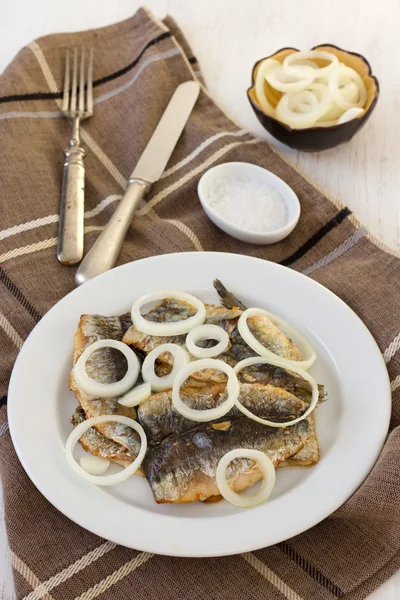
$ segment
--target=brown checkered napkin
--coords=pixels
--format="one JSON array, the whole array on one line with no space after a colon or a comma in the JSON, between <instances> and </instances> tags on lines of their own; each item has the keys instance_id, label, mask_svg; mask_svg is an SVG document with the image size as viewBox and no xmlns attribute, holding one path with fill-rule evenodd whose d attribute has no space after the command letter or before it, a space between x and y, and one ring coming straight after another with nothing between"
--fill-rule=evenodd
<instances>
[{"instance_id":1,"label":"brown checkered napkin","mask_svg":"<svg viewBox=\"0 0 400 600\"><path fill-rule=\"evenodd\" d=\"M400 260L383 248L356 221L349 210L326 196L261 139L257 139L230 121L203 91L163 179L153 186L151 194L130 228L119 263L167 252L218 250L241 253L273 260L310 275L337 294L355 310L375 336L387 363L393 390L393 413L390 434L375 468L353 497L331 517L298 537L254 553L218 559L183 559L154 556L120 547L90 534L65 518L40 495L24 472L14 452L6 424L6 405L1 410L0 466L4 488L6 519L18 598L66 600L117 599L156 600L264 599L317 600L362 599L400 567L400 332ZM195 58L173 22L159 23L142 9L132 19L106 28L83 33L48 36L24 48L0 78L0 199L0 300L0 394L5 396L12 367L23 341L44 313L74 287L74 269L58 265L55 251L63 152L71 128L59 113L64 52L73 45L95 47L95 116L82 126L82 141L87 150L86 169L86 250L90 247L112 213L134 165L156 125L176 85L199 75ZM248 161L269 168L294 188L302 203L302 215L296 231L280 244L260 248L239 242L216 229L203 213L196 195L197 178L211 165L230 160Z\"/></svg>"}]
</instances>

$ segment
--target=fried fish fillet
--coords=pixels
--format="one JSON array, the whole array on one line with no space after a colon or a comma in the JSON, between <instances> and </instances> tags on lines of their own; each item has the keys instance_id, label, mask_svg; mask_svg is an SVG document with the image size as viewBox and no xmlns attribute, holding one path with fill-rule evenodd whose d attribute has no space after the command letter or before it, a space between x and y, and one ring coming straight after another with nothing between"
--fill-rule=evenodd
<instances>
[{"instance_id":1,"label":"fried fish fillet","mask_svg":"<svg viewBox=\"0 0 400 600\"><path fill-rule=\"evenodd\" d=\"M249 448L263 451L276 466L300 450L310 434L309 423L305 420L286 428L270 428L246 418L237 418L204 425L175 437L167 438L159 445L149 448L141 467L151 487L156 503L185 503L212 498L219 495L219 490L215 479L216 469L221 458L231 450L239 448ZM239 493L262 478L261 472L257 464L247 459L235 459L227 469L227 479L232 488Z\"/></svg>"},{"instance_id":2,"label":"fried fish fillet","mask_svg":"<svg viewBox=\"0 0 400 600\"><path fill-rule=\"evenodd\" d=\"M242 383L240 387L239 401L256 416L278 422L288 421L302 415L307 408L307 404L286 390L267 385ZM138 419L145 430L149 443L153 445L160 442L167 437L179 434L198 427L198 423L185 418L176 411L172 403L172 393L170 389L154 394L140 404L138 408ZM181 389L181 398L189 407L199 411L214 408L226 400L226 392L221 385L198 387L194 388L188 385ZM243 414L235 407L224 418L243 418Z\"/></svg>"},{"instance_id":3,"label":"fried fish fillet","mask_svg":"<svg viewBox=\"0 0 400 600\"><path fill-rule=\"evenodd\" d=\"M94 455L121 465L125 467L131 463L133 459L133 457L128 450L119 444L107 438L93 427L91 427L82 435L79 441L82 447L87 451ZM72 416L71 423L75 426L86 420L85 414L82 408L80 406Z\"/></svg>"},{"instance_id":4,"label":"fried fish fillet","mask_svg":"<svg viewBox=\"0 0 400 600\"><path fill-rule=\"evenodd\" d=\"M101 339L112 339L120 341L131 323L129 318L125 316L119 317L106 317L98 315L82 315L74 339L75 344L73 360L74 365L87 346ZM121 353L111 348L105 348L95 352L87 362L87 373L97 380L106 383L112 383L122 378L126 370L126 359ZM70 388L75 394L87 418L103 415L122 415L132 418L136 418L136 413L134 409L125 407L119 404L116 398L96 398L85 393L77 384L72 370L70 376ZM110 422L95 426L96 430L110 440L115 442L128 450L132 457L136 457L140 448L140 441L136 432L125 425Z\"/></svg>"},{"instance_id":5,"label":"fried fish fillet","mask_svg":"<svg viewBox=\"0 0 400 600\"><path fill-rule=\"evenodd\" d=\"M279 379L284 388L294 393L309 404L311 400L310 387L306 382L302 383L288 371L273 368L269 365L255 365L246 369L247 375L242 370L241 377L244 381L273 382ZM310 415L307 419L310 430L310 434L302 450L297 454L280 465L285 467L296 466L309 466L317 463L320 458L320 452L313 415ZM236 328L231 332L232 344L227 354L228 358L227 362L238 359L242 360L252 356L252 352L242 338ZM217 278L214 282L214 286L221 299L222 304L227 308L239 307L243 312L247 307L239 300L220 282ZM248 322L251 331L260 341L268 347L268 340L269 330L264 332L261 325L250 318ZM320 401L325 400L325 389L319 384ZM286 356L275 347L270 349L282 356ZM261 333L256 330L261 327ZM286 342L281 347L286 348ZM300 360L294 356L293 360Z\"/></svg>"}]
</instances>

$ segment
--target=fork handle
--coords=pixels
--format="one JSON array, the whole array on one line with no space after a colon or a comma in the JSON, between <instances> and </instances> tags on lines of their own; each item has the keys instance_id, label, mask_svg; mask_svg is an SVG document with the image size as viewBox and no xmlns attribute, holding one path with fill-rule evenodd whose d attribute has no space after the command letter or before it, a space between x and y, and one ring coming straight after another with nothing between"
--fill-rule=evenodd
<instances>
[{"instance_id":1,"label":"fork handle","mask_svg":"<svg viewBox=\"0 0 400 600\"><path fill-rule=\"evenodd\" d=\"M71 265L80 262L83 256L84 232L84 180L85 174L84 161L85 151L78 145L72 143L69 148L65 150L65 158L60 208L60 217L58 238L57 255L59 262L66 265Z\"/></svg>"},{"instance_id":2,"label":"fork handle","mask_svg":"<svg viewBox=\"0 0 400 600\"><path fill-rule=\"evenodd\" d=\"M132 221L134 215L139 206L144 195L149 191L151 184L139 178L130 178L126 189L124 195L104 229L80 265L76 274L75 281L77 285L84 283L90 279L114 267L116 262L126 234Z\"/></svg>"}]
</instances>

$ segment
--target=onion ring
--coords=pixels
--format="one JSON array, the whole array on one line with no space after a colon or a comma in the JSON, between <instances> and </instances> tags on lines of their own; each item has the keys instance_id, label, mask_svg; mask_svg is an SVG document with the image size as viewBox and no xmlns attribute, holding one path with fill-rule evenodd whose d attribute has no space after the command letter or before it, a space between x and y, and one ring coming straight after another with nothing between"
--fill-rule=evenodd
<instances>
[{"instance_id":1,"label":"onion ring","mask_svg":"<svg viewBox=\"0 0 400 600\"><path fill-rule=\"evenodd\" d=\"M106 339L95 342L86 348L77 361L73 369L73 373L77 384L84 392L92 396L100 398L116 397L122 395L134 386L138 377L140 369L138 358L132 349L122 342L110 339ZM89 376L86 370L86 363L93 352L99 349L109 347L119 350L125 357L128 364L128 368L123 378L117 382L111 383L107 383L97 382Z\"/></svg>"},{"instance_id":2,"label":"onion ring","mask_svg":"<svg viewBox=\"0 0 400 600\"><path fill-rule=\"evenodd\" d=\"M277 118L293 128L304 128L312 126L324 115L332 108L332 101L327 86L320 83L313 83L308 86L308 89L291 94L289 93L284 95L279 102L276 109ZM310 105L310 110L306 112L296 112L296 108L305 102ZM314 96L315 100L312 99Z\"/></svg>"},{"instance_id":3,"label":"onion ring","mask_svg":"<svg viewBox=\"0 0 400 600\"><path fill-rule=\"evenodd\" d=\"M354 69L342 64L329 75L328 85L330 94L335 103L344 110L347 110L353 107L364 107L367 99L367 93L364 82L359 74ZM346 82L354 81L358 87L359 94L359 98L357 102L351 102L345 99L341 91L343 88L340 87L340 78L344 77Z\"/></svg>"},{"instance_id":4,"label":"onion ring","mask_svg":"<svg viewBox=\"0 0 400 600\"><path fill-rule=\"evenodd\" d=\"M80 465L83 470L88 473L94 475L101 475L105 473L110 465L110 461L94 455L89 454L84 456L80 460Z\"/></svg>"},{"instance_id":5,"label":"onion ring","mask_svg":"<svg viewBox=\"0 0 400 600\"><path fill-rule=\"evenodd\" d=\"M261 424L272 427L287 427L295 424L307 418L313 411L318 403L319 395L318 385L313 377L305 370L297 368L290 368L289 370L303 378L311 385L312 391L312 397L310 405L303 415L285 423L277 423L257 416L252 413L245 407L241 403L238 398L235 403L235 406L245 415L251 419ZM276 359L257 357L253 357L239 362L234 368L236 375L245 367L256 364L269 364L286 369L288 369L288 367L280 361Z\"/></svg>"},{"instance_id":6,"label":"onion ring","mask_svg":"<svg viewBox=\"0 0 400 600\"><path fill-rule=\"evenodd\" d=\"M303 74L296 77L289 75L284 71L281 65L280 66L270 70L266 73L265 78L270 85L275 89L283 93L294 92L301 91L309 87L317 75L314 68L314 74L312 75ZM308 68L303 66L302 69L306 70Z\"/></svg>"},{"instance_id":7,"label":"onion ring","mask_svg":"<svg viewBox=\"0 0 400 600\"><path fill-rule=\"evenodd\" d=\"M232 368L226 363L220 360L214 359L200 359L189 364L178 372L173 383L172 392L172 402L175 409L185 418L195 422L205 422L217 419L225 415L234 405L239 395L240 387L236 374ZM193 373L197 371L210 368L224 372L228 377L227 387L228 397L223 403L216 407L211 409L196 410L189 407L181 400L180 393L180 389L183 382Z\"/></svg>"},{"instance_id":8,"label":"onion ring","mask_svg":"<svg viewBox=\"0 0 400 600\"><path fill-rule=\"evenodd\" d=\"M306 370L310 368L316 359L316 352L309 342L301 335L299 331L274 314L259 308L249 308L240 315L238 323L238 330L241 336L250 347L262 357L276 359L285 367L292 370L298 368ZM277 327L284 333L292 339L304 356L305 353L308 357L299 361L292 360L282 357L271 351L258 341L251 332L246 321L253 316L263 316L270 320Z\"/></svg>"},{"instance_id":9,"label":"onion ring","mask_svg":"<svg viewBox=\"0 0 400 600\"><path fill-rule=\"evenodd\" d=\"M340 92L345 100L349 102L356 102L359 95L358 85L353 81L349 81L340 88ZM321 123L333 121L330 125L335 125L338 118L343 114L344 110L340 107L332 100L332 106L330 110L322 116L319 120ZM328 86L328 77L323 77L315 81L318 83Z\"/></svg>"},{"instance_id":10,"label":"onion ring","mask_svg":"<svg viewBox=\"0 0 400 600\"><path fill-rule=\"evenodd\" d=\"M206 316L206 310L204 305L201 301L190 294L177 290L162 290L145 294L136 300L133 305L131 313L133 325L140 331L148 335L165 336L173 336L188 333L193 327L204 323ZM151 301L162 300L168 297L176 298L192 305L197 309L197 313L193 316L179 321L158 323L146 320L140 313L141 306Z\"/></svg>"},{"instance_id":11,"label":"onion ring","mask_svg":"<svg viewBox=\"0 0 400 600\"><path fill-rule=\"evenodd\" d=\"M309 90L304 90L294 94L289 94L288 106L289 110L293 112L297 112L301 113L310 112L317 109L318 105L318 100L315 94L314 94Z\"/></svg>"},{"instance_id":12,"label":"onion ring","mask_svg":"<svg viewBox=\"0 0 400 600\"><path fill-rule=\"evenodd\" d=\"M310 50L312 51L295 52L287 56L284 60L282 65L283 69L288 75L304 77L308 73L312 76L313 67L302 66L297 67L292 63L306 59L321 59L330 61L330 64L324 67L318 68L318 76L314 72L314 77L319 76L326 75L333 71L337 67L339 63L337 56L329 52L318 50Z\"/></svg>"},{"instance_id":13,"label":"onion ring","mask_svg":"<svg viewBox=\"0 0 400 600\"><path fill-rule=\"evenodd\" d=\"M187 335L186 340L186 345L188 350L191 355L197 358L211 358L217 356L222 353L225 352L229 344L229 335L222 327L212 324L207 324L205 325L201 325L192 329ZM219 343L213 347L209 348L202 348L197 345L199 342L207 339L217 340Z\"/></svg>"},{"instance_id":14,"label":"onion ring","mask_svg":"<svg viewBox=\"0 0 400 600\"><path fill-rule=\"evenodd\" d=\"M143 401L147 399L152 393L150 383L144 383L129 391L123 396L119 400L118 398L118 403L122 405L130 408L134 407L138 405Z\"/></svg>"},{"instance_id":15,"label":"onion ring","mask_svg":"<svg viewBox=\"0 0 400 600\"><path fill-rule=\"evenodd\" d=\"M175 377L180 370L190 363L190 357L185 348L173 343L166 343L154 348L146 357L142 366L142 376L144 381L150 384L152 391L157 392L172 388ZM159 377L155 372L155 361L160 355L167 352L172 354L174 360L171 372L167 376Z\"/></svg>"},{"instance_id":16,"label":"onion ring","mask_svg":"<svg viewBox=\"0 0 400 600\"><path fill-rule=\"evenodd\" d=\"M141 464L145 455L147 448L147 439L144 431L141 425L133 419L119 415L103 415L91 418L84 421L75 427L68 437L65 448L67 460L73 470L85 480L96 485L105 486L113 485L124 481L134 474ZM93 426L109 422L113 422L123 424L128 426L135 430L139 434L141 441L141 445L139 453L133 462L121 471L114 474L102 476L92 475L83 470L73 458L73 450L83 433Z\"/></svg>"},{"instance_id":17,"label":"onion ring","mask_svg":"<svg viewBox=\"0 0 400 600\"><path fill-rule=\"evenodd\" d=\"M258 68L256 77L255 86L255 91L256 97L261 108L267 115L274 117L275 113L275 110L266 97L264 88L265 82L265 77L271 68L275 68L281 65L278 60L272 59L265 59Z\"/></svg>"},{"instance_id":18,"label":"onion ring","mask_svg":"<svg viewBox=\"0 0 400 600\"><path fill-rule=\"evenodd\" d=\"M270 495L275 484L275 468L270 458L261 451L253 449L242 449L238 448L227 453L223 456L218 465L216 471L216 482L221 494L227 501L236 506L243 508L249 508L265 502ZM226 479L226 471L228 466L231 461L238 458L246 458L257 462L260 469L263 475L261 486L257 494L250 496L238 494L231 489Z\"/></svg>"}]
</instances>

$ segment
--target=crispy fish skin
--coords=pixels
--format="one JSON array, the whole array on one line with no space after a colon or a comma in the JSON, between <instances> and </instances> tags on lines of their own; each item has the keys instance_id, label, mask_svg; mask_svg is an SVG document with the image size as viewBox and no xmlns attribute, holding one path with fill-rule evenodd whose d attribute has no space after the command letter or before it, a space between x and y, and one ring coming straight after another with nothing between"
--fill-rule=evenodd
<instances>
[{"instance_id":1,"label":"crispy fish skin","mask_svg":"<svg viewBox=\"0 0 400 600\"><path fill-rule=\"evenodd\" d=\"M320 459L320 450L315 430L314 416L312 414L306 419L309 424L310 434L301 450L300 450L294 455L278 465L279 468L290 467L300 467L312 466L318 463Z\"/></svg>"},{"instance_id":2,"label":"crispy fish skin","mask_svg":"<svg viewBox=\"0 0 400 600\"><path fill-rule=\"evenodd\" d=\"M133 457L128 450L117 443L109 439L99 432L95 428L91 427L82 435L79 441L84 450L89 452L94 455L121 465L125 467L133 461ZM82 408L80 406L72 416L71 421L75 428L80 423L85 421L85 414Z\"/></svg>"},{"instance_id":3,"label":"crispy fish skin","mask_svg":"<svg viewBox=\"0 0 400 600\"><path fill-rule=\"evenodd\" d=\"M266 316L262 315L250 317L247 321L248 325L251 332L254 336L261 344L280 357L295 361L299 361L303 359L302 353L288 337Z\"/></svg>"},{"instance_id":4,"label":"crispy fish skin","mask_svg":"<svg viewBox=\"0 0 400 600\"><path fill-rule=\"evenodd\" d=\"M257 383L265 385L269 384L275 387L280 387L285 389L301 399L306 403L310 404L312 397L312 388L308 381L296 374L284 368L275 366L268 363L260 363L246 367L239 372L238 377L240 382ZM323 385L318 385L319 393L319 402L325 401L325 390Z\"/></svg>"},{"instance_id":5,"label":"crispy fish skin","mask_svg":"<svg viewBox=\"0 0 400 600\"><path fill-rule=\"evenodd\" d=\"M286 390L269 385L251 384L243 383L240 388L239 401L256 416L278 422L282 422L294 419L304 413L307 408L307 404ZM149 443L154 445L169 436L182 433L198 427L198 423L185 418L176 411L172 403L172 393L170 389L153 395L139 405L138 410L138 419L145 430ZM203 410L216 407L226 400L226 394L222 386L214 385L201 388L184 387L181 391L181 397L188 406L197 410ZM243 414L235 407L223 418L243 418Z\"/></svg>"},{"instance_id":6,"label":"crispy fish skin","mask_svg":"<svg viewBox=\"0 0 400 600\"><path fill-rule=\"evenodd\" d=\"M216 469L221 458L231 450L239 448L250 448L262 451L271 459L275 466L300 450L309 435L309 423L304 420L291 427L283 428L270 428L245 418L238 418L201 426L196 429L175 437L168 438L159 445L149 449L142 464L142 468L152 490L156 503L183 503L206 499L220 494L215 479ZM238 492L251 486L262 477L259 467L252 461L245 459L238 459L233 461L227 471L227 478L234 490Z\"/></svg>"},{"instance_id":7,"label":"crispy fish skin","mask_svg":"<svg viewBox=\"0 0 400 600\"><path fill-rule=\"evenodd\" d=\"M166 390L161 392L153 394L138 406L138 420L145 430L149 443L154 444L161 442L166 437L184 432L197 427L198 423L185 418L178 412L174 408L172 402L172 390ZM194 388L190 386L185 386L181 391L181 396L183 400L189 406L197 410L201 410L215 407L217 403L217 399L219 395L223 390L225 386L217 384L215 385L206 385L201 388Z\"/></svg>"},{"instance_id":8,"label":"crispy fish skin","mask_svg":"<svg viewBox=\"0 0 400 600\"><path fill-rule=\"evenodd\" d=\"M101 339L112 339L120 341L129 326L129 317L106 317L98 315L82 315L75 336L75 343L73 360L75 364L86 347ZM134 409L125 407L119 404L116 398L96 398L87 394L78 388L72 369L70 376L70 388L75 394L87 418L103 415L122 415L132 418L136 418L136 413ZM107 348L94 353L87 363L87 370L89 374L95 376L97 380L110 383L118 380L124 375L126 368L126 360L120 352ZM140 442L136 432L124 425L116 423L106 423L96 426L97 430L109 439L122 445L134 456L138 454L140 446Z\"/></svg>"}]
</instances>

